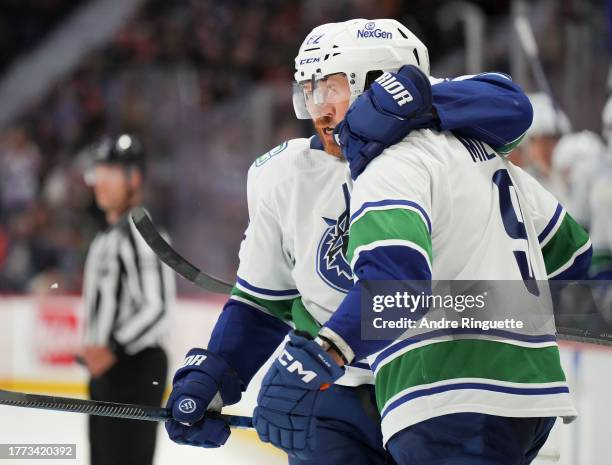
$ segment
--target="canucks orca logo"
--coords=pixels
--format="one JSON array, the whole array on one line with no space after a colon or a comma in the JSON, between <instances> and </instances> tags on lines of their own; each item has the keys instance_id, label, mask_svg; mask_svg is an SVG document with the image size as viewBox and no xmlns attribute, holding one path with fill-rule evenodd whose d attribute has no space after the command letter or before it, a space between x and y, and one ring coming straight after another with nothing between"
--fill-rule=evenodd
<instances>
[{"instance_id":1,"label":"canucks orca logo","mask_svg":"<svg viewBox=\"0 0 612 465\"><path fill-rule=\"evenodd\" d=\"M347 184L342 185L345 203L345 210L336 220L327 218L323 218L328 227L325 231L318 245L316 263L317 272L326 284L338 291L347 293L353 285L352 272L350 266L346 260L346 254L349 236L350 214L350 197Z\"/></svg>"}]
</instances>

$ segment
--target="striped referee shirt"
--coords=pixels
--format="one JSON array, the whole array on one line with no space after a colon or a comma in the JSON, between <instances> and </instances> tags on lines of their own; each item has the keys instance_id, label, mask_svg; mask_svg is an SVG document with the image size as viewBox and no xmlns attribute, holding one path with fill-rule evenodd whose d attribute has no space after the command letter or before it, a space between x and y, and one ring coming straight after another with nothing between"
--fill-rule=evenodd
<instances>
[{"instance_id":1,"label":"striped referee shirt","mask_svg":"<svg viewBox=\"0 0 612 465\"><path fill-rule=\"evenodd\" d=\"M96 236L89 249L85 266L84 285L85 325L85 345L109 346L114 352L132 355L146 348L161 346L166 335L170 313L174 304L176 293L174 275L168 267L160 262L154 253L138 233L129 215L124 215L119 222Z\"/></svg>"}]
</instances>

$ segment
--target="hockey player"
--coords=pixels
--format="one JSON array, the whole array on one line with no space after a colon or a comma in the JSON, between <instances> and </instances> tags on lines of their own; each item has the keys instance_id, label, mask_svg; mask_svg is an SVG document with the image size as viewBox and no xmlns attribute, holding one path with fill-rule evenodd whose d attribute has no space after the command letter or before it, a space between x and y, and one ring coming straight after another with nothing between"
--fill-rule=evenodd
<instances>
[{"instance_id":1,"label":"hockey player","mask_svg":"<svg viewBox=\"0 0 612 465\"><path fill-rule=\"evenodd\" d=\"M257 159L249 171L247 191L250 221L240 252L240 264L236 286L215 327L207 349L192 349L174 378L173 390L168 402L175 420L166 423L169 435L176 442L206 447L218 447L226 441L230 429L219 419L202 419L206 410L215 410L238 401L245 387L293 326L314 336L353 286L351 267L346 260L351 182L346 161L341 158L332 136L335 119L314 113L313 100L332 101L346 109L382 71L396 71L404 64L421 64L428 69L427 49L404 26L393 20L355 20L318 28L306 39L296 60L296 80L302 84L308 82L317 86L305 94L303 85L296 86L295 105L299 117L314 118L318 136L285 142ZM361 124L373 130L372 135L361 140L364 163L417 127L431 127L456 130L467 137L483 138L500 150L506 145L516 143L531 123L531 108L523 93L506 76L486 74L462 80L439 82L431 87L426 79L407 68L406 76L397 75L410 90L413 101L404 93L405 106L412 119L390 115L377 106L374 95L353 112L355 128ZM357 361L347 366L342 377L317 402L304 409L304 418L317 417L305 430L298 422L294 425L296 436L278 429L264 440L284 441L292 464L326 463L383 464L388 458L384 449L373 394L371 371L366 363ZM316 455L306 449L306 436L317 439ZM343 79L353 80L348 93L336 85ZM305 49L321 50L320 54L304 52Z\"/></svg>"},{"instance_id":2,"label":"hockey player","mask_svg":"<svg viewBox=\"0 0 612 465\"><path fill-rule=\"evenodd\" d=\"M368 155L369 125L355 125L350 119L363 101L361 97L336 129L355 180L351 198L350 235L346 257L355 277L355 284L318 333L317 341L300 332L292 332L281 356L275 361L264 378L253 421L261 438L293 454L308 452L317 457L318 444L312 431L316 424L311 413L344 374L342 367L367 357L376 378L376 399L381 416L384 445L398 465L469 464L506 465L529 464L545 441L557 416L576 416L560 361L553 328L549 333L524 335L508 332L503 338L476 331L455 338L452 330L440 336L426 334L415 340L367 341L361 338L361 291L364 282L383 280L507 280L525 283L527 299L547 290L546 280L583 278L592 255L589 237L554 198L531 177L496 154L490 145L443 131L417 130L376 157ZM384 73L364 96L376 96L376 103L389 114L402 115L405 110L395 96L405 88L417 101L409 82L418 82L416 70L395 75ZM334 53L335 37L324 27L315 29L302 46L299 58L305 62ZM331 121L330 128L340 123L347 108L324 95L313 108ZM325 68L317 78L317 64L303 74L313 79L304 85L306 94L325 85ZM342 71L349 78L333 80L338 93L352 90L352 69L349 63ZM430 73L426 62L417 60L416 66L425 74ZM320 42L320 50L311 50L309 40Z\"/></svg>"}]
</instances>

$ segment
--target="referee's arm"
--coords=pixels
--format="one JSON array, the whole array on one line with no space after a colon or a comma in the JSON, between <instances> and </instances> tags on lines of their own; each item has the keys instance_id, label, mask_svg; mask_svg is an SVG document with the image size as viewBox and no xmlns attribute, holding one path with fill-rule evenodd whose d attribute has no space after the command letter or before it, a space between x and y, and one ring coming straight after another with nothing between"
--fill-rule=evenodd
<instances>
[{"instance_id":1,"label":"referee's arm","mask_svg":"<svg viewBox=\"0 0 612 465\"><path fill-rule=\"evenodd\" d=\"M138 233L131 219L129 219L129 231L119 245L118 255L125 272L129 306L127 310L127 315L114 330L111 338L113 351L119 354L123 353L131 355L149 346L162 336L168 311L168 299L174 297L167 295L168 291L165 274L160 261Z\"/></svg>"}]
</instances>

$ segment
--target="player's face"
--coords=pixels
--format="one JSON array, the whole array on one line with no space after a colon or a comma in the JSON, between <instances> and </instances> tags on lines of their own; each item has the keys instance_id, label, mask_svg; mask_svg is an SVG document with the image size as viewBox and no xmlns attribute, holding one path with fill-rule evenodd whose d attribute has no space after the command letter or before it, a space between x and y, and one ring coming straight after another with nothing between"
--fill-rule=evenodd
<instances>
[{"instance_id":1,"label":"player's face","mask_svg":"<svg viewBox=\"0 0 612 465\"><path fill-rule=\"evenodd\" d=\"M99 164L95 166L91 182L93 186L96 202L99 208L105 212L112 211L119 211L124 210L129 200L130 195L130 177L125 168L126 167L109 164Z\"/></svg>"},{"instance_id":2,"label":"player's face","mask_svg":"<svg viewBox=\"0 0 612 465\"><path fill-rule=\"evenodd\" d=\"M337 124L344 119L350 104L350 87L347 79L344 74L336 74L328 76L324 81L319 81L318 85L319 97L320 102L314 103L315 99L308 97L311 93L311 84L308 82L303 85L306 97L306 103L313 120L315 128L321 139L324 146L325 151L340 158L342 155L340 148L335 142L333 136L333 131Z\"/></svg>"}]
</instances>

